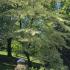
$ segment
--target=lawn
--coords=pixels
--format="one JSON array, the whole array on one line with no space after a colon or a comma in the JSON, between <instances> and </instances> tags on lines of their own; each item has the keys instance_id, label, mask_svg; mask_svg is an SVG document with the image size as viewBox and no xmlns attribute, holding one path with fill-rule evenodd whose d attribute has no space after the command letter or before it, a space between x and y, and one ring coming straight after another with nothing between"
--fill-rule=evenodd
<instances>
[{"instance_id":1,"label":"lawn","mask_svg":"<svg viewBox=\"0 0 70 70\"><path fill-rule=\"evenodd\" d=\"M16 63L18 59L22 57L25 58L25 56L15 57L17 56L12 57L8 57L6 51L0 51L0 70L14 70L15 67L17 63ZM30 56L31 62L33 67L39 67L41 64L41 62L35 58L31 57Z\"/></svg>"},{"instance_id":2,"label":"lawn","mask_svg":"<svg viewBox=\"0 0 70 70\"><path fill-rule=\"evenodd\" d=\"M16 67L7 63L4 63L0 62L0 70L14 70L14 67Z\"/></svg>"},{"instance_id":3,"label":"lawn","mask_svg":"<svg viewBox=\"0 0 70 70\"><path fill-rule=\"evenodd\" d=\"M0 70L14 70L15 66L16 66L16 62L18 59L14 57L8 57L5 55L0 55Z\"/></svg>"}]
</instances>

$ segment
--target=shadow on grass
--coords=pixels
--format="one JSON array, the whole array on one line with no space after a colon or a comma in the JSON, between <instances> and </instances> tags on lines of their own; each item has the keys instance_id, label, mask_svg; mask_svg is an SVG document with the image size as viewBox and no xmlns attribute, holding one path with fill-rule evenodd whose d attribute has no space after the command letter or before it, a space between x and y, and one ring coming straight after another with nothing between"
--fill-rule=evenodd
<instances>
[{"instance_id":1,"label":"shadow on grass","mask_svg":"<svg viewBox=\"0 0 70 70\"><path fill-rule=\"evenodd\" d=\"M14 66L10 65L6 63L1 63L0 61L0 70L14 70Z\"/></svg>"},{"instance_id":2,"label":"shadow on grass","mask_svg":"<svg viewBox=\"0 0 70 70\"><path fill-rule=\"evenodd\" d=\"M13 57L9 57L5 55L0 55L0 70L14 70L15 67L17 63L16 63L19 58ZM31 62L28 64L29 67L33 67L38 69L39 70L40 66L42 66L42 64L29 61Z\"/></svg>"},{"instance_id":3,"label":"shadow on grass","mask_svg":"<svg viewBox=\"0 0 70 70\"><path fill-rule=\"evenodd\" d=\"M19 59L14 57L9 57L5 55L0 55L0 70L14 70L15 65L16 67L16 61Z\"/></svg>"}]
</instances>

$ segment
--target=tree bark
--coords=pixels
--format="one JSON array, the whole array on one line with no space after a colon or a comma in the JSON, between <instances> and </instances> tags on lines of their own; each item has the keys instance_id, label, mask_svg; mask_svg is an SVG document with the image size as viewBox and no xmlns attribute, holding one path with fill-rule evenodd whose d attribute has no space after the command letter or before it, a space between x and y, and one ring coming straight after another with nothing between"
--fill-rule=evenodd
<instances>
[{"instance_id":1,"label":"tree bark","mask_svg":"<svg viewBox=\"0 0 70 70\"><path fill-rule=\"evenodd\" d=\"M22 28L22 24L20 19L19 24L20 22L20 30Z\"/></svg>"},{"instance_id":2,"label":"tree bark","mask_svg":"<svg viewBox=\"0 0 70 70\"><path fill-rule=\"evenodd\" d=\"M12 50L11 46L12 38L8 38L7 41L7 55L10 57L12 57Z\"/></svg>"},{"instance_id":3,"label":"tree bark","mask_svg":"<svg viewBox=\"0 0 70 70\"><path fill-rule=\"evenodd\" d=\"M28 52L26 51L24 51L25 56L26 56L28 61L28 65L31 66L30 56Z\"/></svg>"}]
</instances>

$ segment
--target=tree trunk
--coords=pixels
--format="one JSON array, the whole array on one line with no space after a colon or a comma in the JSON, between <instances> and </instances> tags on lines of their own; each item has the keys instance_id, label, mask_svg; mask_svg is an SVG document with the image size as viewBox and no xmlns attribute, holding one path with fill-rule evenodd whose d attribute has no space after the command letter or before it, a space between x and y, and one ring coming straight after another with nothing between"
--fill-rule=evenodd
<instances>
[{"instance_id":1,"label":"tree trunk","mask_svg":"<svg viewBox=\"0 0 70 70\"><path fill-rule=\"evenodd\" d=\"M20 30L22 28L22 24L20 19L19 24L20 22Z\"/></svg>"},{"instance_id":2,"label":"tree trunk","mask_svg":"<svg viewBox=\"0 0 70 70\"><path fill-rule=\"evenodd\" d=\"M31 66L30 57L29 53L26 51L24 51L25 56L26 56L28 61L28 65Z\"/></svg>"},{"instance_id":3,"label":"tree trunk","mask_svg":"<svg viewBox=\"0 0 70 70\"><path fill-rule=\"evenodd\" d=\"M7 55L10 57L12 57L12 50L11 46L12 38L8 38L7 41Z\"/></svg>"}]
</instances>

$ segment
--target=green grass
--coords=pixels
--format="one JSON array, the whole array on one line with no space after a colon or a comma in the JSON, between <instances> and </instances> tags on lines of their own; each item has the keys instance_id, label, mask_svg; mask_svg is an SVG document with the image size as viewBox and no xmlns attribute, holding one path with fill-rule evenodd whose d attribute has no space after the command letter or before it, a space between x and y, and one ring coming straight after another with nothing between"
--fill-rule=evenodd
<instances>
[{"instance_id":1,"label":"green grass","mask_svg":"<svg viewBox=\"0 0 70 70\"><path fill-rule=\"evenodd\" d=\"M7 58L6 54L7 56L7 52L5 51L0 51L0 70L14 70L15 66L17 66L13 63L14 61L14 59L12 58ZM5 62L3 61L2 60L2 59L6 61ZM7 61L7 59L8 59L8 60Z\"/></svg>"},{"instance_id":2,"label":"green grass","mask_svg":"<svg viewBox=\"0 0 70 70\"><path fill-rule=\"evenodd\" d=\"M0 51L0 55L7 55L7 52L5 51Z\"/></svg>"},{"instance_id":3,"label":"green grass","mask_svg":"<svg viewBox=\"0 0 70 70\"><path fill-rule=\"evenodd\" d=\"M0 61L0 70L14 70L14 68L15 68L16 64L14 64L14 60L15 60L15 58L9 58L6 56L7 55L7 52L6 51L0 51L0 60L2 60L3 57L3 60L5 60L5 61ZM32 62L43 64L42 62L40 62L41 61L34 57L30 57L30 59ZM21 57L26 59L26 57L24 55L21 54L21 55L18 54L18 56L15 55L15 53L12 53L13 56L17 58L21 58ZM7 60L7 59L9 59ZM8 61L9 60L9 61Z\"/></svg>"},{"instance_id":4,"label":"green grass","mask_svg":"<svg viewBox=\"0 0 70 70\"><path fill-rule=\"evenodd\" d=\"M34 57L30 57L30 60L33 62L40 63L44 63L39 61L41 60L38 60L38 59ZM25 58L26 59L25 55L20 54L19 53L17 57L14 52L13 54L12 52L13 57L21 58ZM5 51L0 51L0 55L7 55L7 52Z\"/></svg>"},{"instance_id":5,"label":"green grass","mask_svg":"<svg viewBox=\"0 0 70 70\"><path fill-rule=\"evenodd\" d=\"M14 70L15 66L11 65L7 63L1 63L0 61L0 70Z\"/></svg>"}]
</instances>

